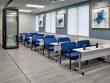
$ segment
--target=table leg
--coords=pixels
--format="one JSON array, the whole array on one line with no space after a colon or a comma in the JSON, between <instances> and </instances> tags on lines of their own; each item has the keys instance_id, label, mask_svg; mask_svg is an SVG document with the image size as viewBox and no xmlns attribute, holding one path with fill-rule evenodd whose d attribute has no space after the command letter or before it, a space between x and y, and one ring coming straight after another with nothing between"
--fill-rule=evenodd
<instances>
[{"instance_id":1,"label":"table leg","mask_svg":"<svg viewBox=\"0 0 110 83\"><path fill-rule=\"evenodd\" d=\"M85 74L83 73L85 72L81 71L81 53L79 53L79 56L78 67L75 67L75 71L77 71L83 75Z\"/></svg>"},{"instance_id":2,"label":"table leg","mask_svg":"<svg viewBox=\"0 0 110 83\"><path fill-rule=\"evenodd\" d=\"M81 68L81 52L79 55L79 71Z\"/></svg>"}]
</instances>

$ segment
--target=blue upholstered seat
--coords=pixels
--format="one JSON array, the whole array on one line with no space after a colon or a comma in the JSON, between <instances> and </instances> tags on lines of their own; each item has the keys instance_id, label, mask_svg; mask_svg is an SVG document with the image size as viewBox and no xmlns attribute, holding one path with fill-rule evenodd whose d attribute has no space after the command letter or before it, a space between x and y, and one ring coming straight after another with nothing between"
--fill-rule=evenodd
<instances>
[{"instance_id":1,"label":"blue upholstered seat","mask_svg":"<svg viewBox=\"0 0 110 83\"><path fill-rule=\"evenodd\" d=\"M61 48L62 52L60 58L60 62L61 64L61 60L62 56L66 57L70 59L70 70L71 68L71 60L75 60L79 59L79 53L73 50L73 49L77 48L77 46L76 42L64 42L66 43L61 43Z\"/></svg>"},{"instance_id":2,"label":"blue upholstered seat","mask_svg":"<svg viewBox=\"0 0 110 83\"><path fill-rule=\"evenodd\" d=\"M29 33L21 33L20 35L20 39L21 43L24 42L24 46L25 44L26 38L28 34ZM23 41L23 38L25 35L25 39Z\"/></svg>"},{"instance_id":3,"label":"blue upholstered seat","mask_svg":"<svg viewBox=\"0 0 110 83\"><path fill-rule=\"evenodd\" d=\"M54 38L56 36L52 35L45 35L44 39L45 38Z\"/></svg>"},{"instance_id":4,"label":"blue upholstered seat","mask_svg":"<svg viewBox=\"0 0 110 83\"><path fill-rule=\"evenodd\" d=\"M65 42L65 43L61 43L61 50L62 50L62 55L67 56L72 58L73 57L74 60L79 58L78 57L80 56L78 55L79 53L77 53L76 51L73 51L73 49L77 48L77 45L76 42ZM74 59L75 56L75 59ZM76 55L77 54L77 55Z\"/></svg>"},{"instance_id":5,"label":"blue upholstered seat","mask_svg":"<svg viewBox=\"0 0 110 83\"><path fill-rule=\"evenodd\" d=\"M77 44L79 48L83 47L87 47L91 46L90 43L90 41L88 40L79 40L81 41L77 41Z\"/></svg>"},{"instance_id":6,"label":"blue upholstered seat","mask_svg":"<svg viewBox=\"0 0 110 83\"><path fill-rule=\"evenodd\" d=\"M49 56L50 54L51 53L49 52L54 51L54 46L49 43L53 43L57 42L57 39L54 37L45 37L44 40L44 49L48 50L49 55L48 53ZM44 55L44 51L43 49L43 53Z\"/></svg>"},{"instance_id":7,"label":"blue upholstered seat","mask_svg":"<svg viewBox=\"0 0 110 83\"><path fill-rule=\"evenodd\" d=\"M60 37L62 38L58 38L58 42L70 42L72 40L68 38L70 37Z\"/></svg>"},{"instance_id":8,"label":"blue upholstered seat","mask_svg":"<svg viewBox=\"0 0 110 83\"><path fill-rule=\"evenodd\" d=\"M32 44L35 46L39 46L39 42L38 39L43 39L44 34L36 34L38 35L34 35L32 39Z\"/></svg>"},{"instance_id":9,"label":"blue upholstered seat","mask_svg":"<svg viewBox=\"0 0 110 83\"><path fill-rule=\"evenodd\" d=\"M89 40L79 40L81 41L77 41L77 45L79 48L84 47L90 47L91 45ZM88 61L89 60L85 61L85 65L88 65Z\"/></svg>"}]
</instances>

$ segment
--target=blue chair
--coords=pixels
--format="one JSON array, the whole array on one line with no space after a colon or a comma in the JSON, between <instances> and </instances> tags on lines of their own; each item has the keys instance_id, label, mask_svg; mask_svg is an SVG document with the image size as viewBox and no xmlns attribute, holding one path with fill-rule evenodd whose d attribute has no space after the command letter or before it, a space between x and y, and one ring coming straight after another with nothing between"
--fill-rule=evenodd
<instances>
[{"instance_id":1,"label":"blue chair","mask_svg":"<svg viewBox=\"0 0 110 83\"><path fill-rule=\"evenodd\" d=\"M44 35L45 34L36 34L38 35L34 35L32 39L32 45L31 50L34 46L35 48L36 51L36 47L40 46L39 45L39 43L38 39L43 39Z\"/></svg>"},{"instance_id":2,"label":"blue chair","mask_svg":"<svg viewBox=\"0 0 110 83\"><path fill-rule=\"evenodd\" d=\"M22 44L23 42L25 46L26 35L27 37L28 33L21 33L20 36L20 40ZM22 38L25 36L25 39Z\"/></svg>"},{"instance_id":3,"label":"blue chair","mask_svg":"<svg viewBox=\"0 0 110 83\"><path fill-rule=\"evenodd\" d=\"M77 46L76 42L64 42L66 43L61 43L61 48L62 52L61 53L60 60L59 64L61 64L61 60L63 56L64 57L69 58L70 62L70 70L71 68L71 60L75 60L79 59L79 53L73 50L73 49L77 48Z\"/></svg>"},{"instance_id":4,"label":"blue chair","mask_svg":"<svg viewBox=\"0 0 110 83\"><path fill-rule=\"evenodd\" d=\"M30 33L30 35L34 36L35 35L38 33Z\"/></svg>"},{"instance_id":5,"label":"blue chair","mask_svg":"<svg viewBox=\"0 0 110 83\"><path fill-rule=\"evenodd\" d=\"M56 36L52 35L45 35L44 38L54 38Z\"/></svg>"},{"instance_id":6,"label":"blue chair","mask_svg":"<svg viewBox=\"0 0 110 83\"><path fill-rule=\"evenodd\" d=\"M88 40L79 40L81 41L77 41L77 45L79 48L84 47L90 47L91 45L90 46L90 41Z\"/></svg>"},{"instance_id":7,"label":"blue chair","mask_svg":"<svg viewBox=\"0 0 110 83\"><path fill-rule=\"evenodd\" d=\"M62 38L58 38L58 42L70 42L72 40L68 38L70 37L60 37Z\"/></svg>"},{"instance_id":8,"label":"blue chair","mask_svg":"<svg viewBox=\"0 0 110 83\"><path fill-rule=\"evenodd\" d=\"M53 43L57 42L57 40L54 36L53 38L45 37L44 39L44 43L43 56L44 54L45 48L48 52L48 57L50 57L50 52L53 51L54 51L54 46L49 43Z\"/></svg>"},{"instance_id":9,"label":"blue chair","mask_svg":"<svg viewBox=\"0 0 110 83\"><path fill-rule=\"evenodd\" d=\"M29 37L34 37L32 36L37 35L37 33L28 33L30 34L26 35L26 39L25 42L27 43L27 47L29 43L30 44L31 43L29 39Z\"/></svg>"},{"instance_id":10,"label":"blue chair","mask_svg":"<svg viewBox=\"0 0 110 83\"><path fill-rule=\"evenodd\" d=\"M89 40L79 40L81 41L77 41L77 44L78 48L86 47L90 47L91 45ZM85 65L88 65L88 61L89 60L85 61Z\"/></svg>"}]
</instances>

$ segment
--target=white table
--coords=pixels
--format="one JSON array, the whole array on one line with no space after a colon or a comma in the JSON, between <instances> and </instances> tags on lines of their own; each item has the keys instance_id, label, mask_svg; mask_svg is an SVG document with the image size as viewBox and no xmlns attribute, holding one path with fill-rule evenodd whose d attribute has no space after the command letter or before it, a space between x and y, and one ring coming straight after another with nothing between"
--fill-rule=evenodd
<instances>
[{"instance_id":1,"label":"white table","mask_svg":"<svg viewBox=\"0 0 110 83\"><path fill-rule=\"evenodd\" d=\"M29 38L29 42L32 43L32 37L27 37Z\"/></svg>"},{"instance_id":2,"label":"white table","mask_svg":"<svg viewBox=\"0 0 110 83\"><path fill-rule=\"evenodd\" d=\"M61 53L61 44L57 42L53 43L51 43L49 44L54 46L54 56L52 57L50 57L54 60L58 61L59 60L59 56Z\"/></svg>"},{"instance_id":3,"label":"white table","mask_svg":"<svg viewBox=\"0 0 110 83\"><path fill-rule=\"evenodd\" d=\"M21 35L23 36L23 40L25 40L25 35Z\"/></svg>"},{"instance_id":4,"label":"white table","mask_svg":"<svg viewBox=\"0 0 110 83\"><path fill-rule=\"evenodd\" d=\"M83 48L73 49L75 51L79 52L79 57L78 64L79 62L79 67L74 67L83 74L85 73L81 71L81 62L84 61L93 59L101 57L110 55L110 45L99 45L99 46L97 49L96 46L86 47L86 50L83 50Z\"/></svg>"},{"instance_id":5,"label":"white table","mask_svg":"<svg viewBox=\"0 0 110 83\"><path fill-rule=\"evenodd\" d=\"M23 42L25 46L25 35L21 35L23 36Z\"/></svg>"},{"instance_id":6,"label":"white table","mask_svg":"<svg viewBox=\"0 0 110 83\"><path fill-rule=\"evenodd\" d=\"M38 42L39 40L39 45L42 46L44 46L44 40L42 39L37 39Z\"/></svg>"},{"instance_id":7,"label":"white table","mask_svg":"<svg viewBox=\"0 0 110 83\"><path fill-rule=\"evenodd\" d=\"M57 43L49 43L54 46L54 52L61 51L61 44L56 42Z\"/></svg>"}]
</instances>

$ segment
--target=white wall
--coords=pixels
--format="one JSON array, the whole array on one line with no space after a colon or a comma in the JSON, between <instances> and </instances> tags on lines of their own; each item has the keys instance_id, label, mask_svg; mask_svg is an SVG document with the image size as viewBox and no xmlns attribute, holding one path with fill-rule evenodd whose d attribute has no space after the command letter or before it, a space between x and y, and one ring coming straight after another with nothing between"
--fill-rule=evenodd
<instances>
[{"instance_id":1,"label":"white wall","mask_svg":"<svg viewBox=\"0 0 110 83\"><path fill-rule=\"evenodd\" d=\"M2 10L0 10L0 45L2 42Z\"/></svg>"},{"instance_id":2,"label":"white wall","mask_svg":"<svg viewBox=\"0 0 110 83\"><path fill-rule=\"evenodd\" d=\"M19 14L19 33L30 32L35 32L36 30L36 15L28 14Z\"/></svg>"},{"instance_id":3,"label":"white wall","mask_svg":"<svg viewBox=\"0 0 110 83\"><path fill-rule=\"evenodd\" d=\"M19 14L19 33L28 32L35 32L36 30L36 15L28 14ZM0 45L2 42L2 13L0 9Z\"/></svg>"}]
</instances>

